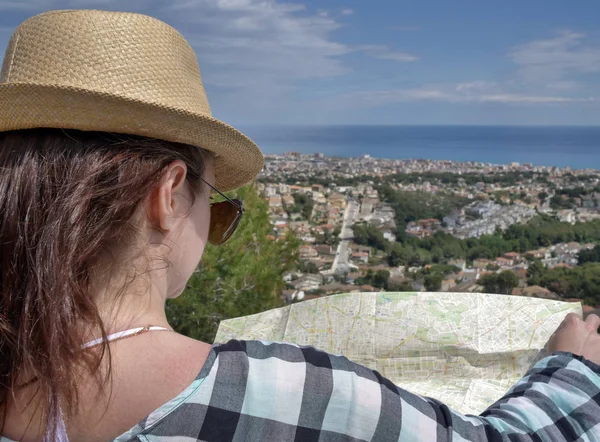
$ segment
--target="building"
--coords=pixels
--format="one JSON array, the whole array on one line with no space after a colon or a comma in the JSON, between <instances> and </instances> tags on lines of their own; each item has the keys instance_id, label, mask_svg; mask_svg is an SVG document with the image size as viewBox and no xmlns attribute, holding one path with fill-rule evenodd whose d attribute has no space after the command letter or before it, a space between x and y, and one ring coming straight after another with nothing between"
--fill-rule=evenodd
<instances>
[{"instance_id":1,"label":"building","mask_svg":"<svg viewBox=\"0 0 600 442\"><path fill-rule=\"evenodd\" d=\"M424 230L418 226L414 227L407 227L406 231L405 231L407 235L422 239L432 235L434 233L433 232L426 230Z\"/></svg>"},{"instance_id":2,"label":"building","mask_svg":"<svg viewBox=\"0 0 600 442\"><path fill-rule=\"evenodd\" d=\"M478 269L486 269L489 264L490 266L491 262L489 259L485 259L481 258L482 259L475 259L473 262L473 268Z\"/></svg>"},{"instance_id":3,"label":"building","mask_svg":"<svg viewBox=\"0 0 600 442\"><path fill-rule=\"evenodd\" d=\"M538 298L549 299L553 299L557 300L561 298L549 290L543 287L537 286L530 286L523 288L517 288L513 289L512 294L516 296L534 297Z\"/></svg>"},{"instance_id":4,"label":"building","mask_svg":"<svg viewBox=\"0 0 600 442\"><path fill-rule=\"evenodd\" d=\"M282 202L284 206L288 208L293 206L295 204L295 200L294 199L290 194L287 194L282 197Z\"/></svg>"},{"instance_id":5,"label":"building","mask_svg":"<svg viewBox=\"0 0 600 442\"><path fill-rule=\"evenodd\" d=\"M365 264L368 263L369 259L369 255L368 253L360 252L356 252L351 254L351 259L356 262Z\"/></svg>"},{"instance_id":6,"label":"building","mask_svg":"<svg viewBox=\"0 0 600 442\"><path fill-rule=\"evenodd\" d=\"M338 283L332 283L324 285L319 289L326 295L338 294L343 293L354 293L360 291L358 287L354 285Z\"/></svg>"},{"instance_id":7,"label":"building","mask_svg":"<svg viewBox=\"0 0 600 442\"><path fill-rule=\"evenodd\" d=\"M414 236L419 238L423 238L431 236L438 230L441 229L441 221L437 219L423 219L407 223L406 232L409 236Z\"/></svg>"},{"instance_id":8,"label":"building","mask_svg":"<svg viewBox=\"0 0 600 442\"><path fill-rule=\"evenodd\" d=\"M529 251L525 254L532 258L537 259L550 259L551 257L551 253L548 249L544 248L536 250L530 251Z\"/></svg>"},{"instance_id":9,"label":"building","mask_svg":"<svg viewBox=\"0 0 600 442\"><path fill-rule=\"evenodd\" d=\"M295 301L302 301L305 297L305 295L304 291L292 290L282 290L281 295L281 299L287 304L291 303Z\"/></svg>"},{"instance_id":10,"label":"building","mask_svg":"<svg viewBox=\"0 0 600 442\"><path fill-rule=\"evenodd\" d=\"M472 283L476 282L479 278L480 274L479 270L468 270L461 272L458 275L460 280L462 284L467 283Z\"/></svg>"},{"instance_id":11,"label":"building","mask_svg":"<svg viewBox=\"0 0 600 442\"><path fill-rule=\"evenodd\" d=\"M396 235L390 230L385 230L383 231L382 231L384 239L385 239L390 242L395 242L396 240Z\"/></svg>"},{"instance_id":12,"label":"building","mask_svg":"<svg viewBox=\"0 0 600 442\"><path fill-rule=\"evenodd\" d=\"M466 260L462 259L452 259L448 261L448 264L459 268L459 269L464 270L466 269Z\"/></svg>"},{"instance_id":13,"label":"building","mask_svg":"<svg viewBox=\"0 0 600 442\"><path fill-rule=\"evenodd\" d=\"M456 281L456 280L452 278L450 279L446 279L442 281L441 287L441 291L444 292L448 292L453 288L457 286Z\"/></svg>"},{"instance_id":14,"label":"building","mask_svg":"<svg viewBox=\"0 0 600 442\"><path fill-rule=\"evenodd\" d=\"M269 198L273 197L277 195L277 188L273 186L269 185L267 186L266 186L264 190L264 194L265 198Z\"/></svg>"},{"instance_id":15,"label":"building","mask_svg":"<svg viewBox=\"0 0 600 442\"><path fill-rule=\"evenodd\" d=\"M508 252L503 255L504 258L510 260L512 263L512 265L515 265L523 261L522 257L519 253L515 252Z\"/></svg>"},{"instance_id":16,"label":"building","mask_svg":"<svg viewBox=\"0 0 600 442\"><path fill-rule=\"evenodd\" d=\"M444 223L448 229L453 229L461 225L465 222L465 217L464 210L455 210L452 214L447 216L442 219Z\"/></svg>"},{"instance_id":17,"label":"building","mask_svg":"<svg viewBox=\"0 0 600 442\"><path fill-rule=\"evenodd\" d=\"M291 285L298 291L307 291L316 290L320 288L323 283L323 279L322 275L318 274L305 274L296 280L291 282Z\"/></svg>"},{"instance_id":18,"label":"building","mask_svg":"<svg viewBox=\"0 0 600 442\"><path fill-rule=\"evenodd\" d=\"M380 223L383 224L389 221L393 221L395 217L395 211L391 206L387 205L381 205L375 209L369 218L372 219L376 219L380 220Z\"/></svg>"},{"instance_id":19,"label":"building","mask_svg":"<svg viewBox=\"0 0 600 442\"><path fill-rule=\"evenodd\" d=\"M344 210L346 208L347 202L346 198L342 195L338 193L336 193L330 196L329 197L329 202L332 207L336 207L340 210Z\"/></svg>"},{"instance_id":20,"label":"building","mask_svg":"<svg viewBox=\"0 0 600 442\"><path fill-rule=\"evenodd\" d=\"M316 249L313 247L309 245L301 245L299 249L299 257L304 260L312 259L318 257L318 253Z\"/></svg>"},{"instance_id":21,"label":"building","mask_svg":"<svg viewBox=\"0 0 600 442\"><path fill-rule=\"evenodd\" d=\"M414 223L424 229L432 230L436 230L440 228L441 226L441 221L437 219L424 219L416 221Z\"/></svg>"},{"instance_id":22,"label":"building","mask_svg":"<svg viewBox=\"0 0 600 442\"><path fill-rule=\"evenodd\" d=\"M509 267L513 265L513 261L512 260L501 257L499 257L495 260L495 264L500 267L502 268Z\"/></svg>"},{"instance_id":23,"label":"building","mask_svg":"<svg viewBox=\"0 0 600 442\"><path fill-rule=\"evenodd\" d=\"M283 206L282 202L282 198L279 196L274 196L269 198L269 208L273 210L274 209L281 209Z\"/></svg>"},{"instance_id":24,"label":"building","mask_svg":"<svg viewBox=\"0 0 600 442\"><path fill-rule=\"evenodd\" d=\"M333 247L329 245L319 245L314 247L319 255L327 255L327 256L331 255L335 255L335 251Z\"/></svg>"},{"instance_id":25,"label":"building","mask_svg":"<svg viewBox=\"0 0 600 442\"><path fill-rule=\"evenodd\" d=\"M354 252L367 253L370 258L371 255L371 248L367 246L361 245L357 245L352 247L352 251Z\"/></svg>"}]
</instances>

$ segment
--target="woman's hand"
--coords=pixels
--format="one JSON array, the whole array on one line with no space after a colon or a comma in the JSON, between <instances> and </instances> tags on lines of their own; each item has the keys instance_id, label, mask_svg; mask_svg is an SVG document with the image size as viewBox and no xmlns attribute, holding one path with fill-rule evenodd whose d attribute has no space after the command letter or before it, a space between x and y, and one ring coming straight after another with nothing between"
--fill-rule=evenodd
<instances>
[{"instance_id":1,"label":"woman's hand","mask_svg":"<svg viewBox=\"0 0 600 442\"><path fill-rule=\"evenodd\" d=\"M600 325L600 317L594 314L589 315L584 321L581 317L573 313L569 313L555 332L550 338L547 345L548 354L558 351L569 352L583 357L597 364L600 364L600 336L597 329Z\"/></svg>"}]
</instances>

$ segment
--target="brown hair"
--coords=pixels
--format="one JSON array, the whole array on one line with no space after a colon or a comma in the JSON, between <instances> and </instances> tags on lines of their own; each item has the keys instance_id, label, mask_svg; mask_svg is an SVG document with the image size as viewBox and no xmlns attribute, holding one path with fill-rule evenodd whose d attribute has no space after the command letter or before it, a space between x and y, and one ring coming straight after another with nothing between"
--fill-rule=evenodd
<instances>
[{"instance_id":1,"label":"brown hair","mask_svg":"<svg viewBox=\"0 0 600 442\"><path fill-rule=\"evenodd\" d=\"M182 160L188 165L188 181L197 192L201 190L204 170L204 151L195 147L127 135L52 129L35 129L0 133L0 407L3 411L0 421L0 434L4 426L9 399L19 387L23 374L35 379L37 392L36 399L42 406L42 416L50 434L54 435L62 407L69 412L77 405L76 368L83 366L93 374L97 374L106 355L110 365L110 354L105 343L100 352L84 352L80 350L83 338L80 325L85 324L105 338L107 333L90 294L90 273L96 260L112 246L129 239L136 231L131 220L138 207L162 178L162 171L174 160Z\"/></svg>"}]
</instances>

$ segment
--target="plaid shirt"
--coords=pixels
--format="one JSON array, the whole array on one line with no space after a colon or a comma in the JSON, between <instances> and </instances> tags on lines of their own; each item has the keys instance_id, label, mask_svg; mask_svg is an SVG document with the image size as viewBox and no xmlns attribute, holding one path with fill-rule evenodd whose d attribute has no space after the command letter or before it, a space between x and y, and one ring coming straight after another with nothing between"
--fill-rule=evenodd
<instances>
[{"instance_id":1,"label":"plaid shirt","mask_svg":"<svg viewBox=\"0 0 600 442\"><path fill-rule=\"evenodd\" d=\"M214 347L204 367L197 378L186 390L117 440L122 441L324 441L455 441L600 441L600 367L584 359L565 353L557 353L540 361L508 393L479 416L465 416L451 410L439 401L414 395L396 386L376 372L354 363L341 356L334 356L312 348L286 344L236 340Z\"/></svg>"}]
</instances>

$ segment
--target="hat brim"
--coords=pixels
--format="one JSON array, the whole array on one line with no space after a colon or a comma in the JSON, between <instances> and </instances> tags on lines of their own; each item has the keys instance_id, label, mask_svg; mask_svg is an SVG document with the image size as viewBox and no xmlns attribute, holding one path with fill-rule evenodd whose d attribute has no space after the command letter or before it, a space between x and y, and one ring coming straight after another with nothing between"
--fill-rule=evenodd
<instances>
[{"instance_id":1,"label":"hat brim","mask_svg":"<svg viewBox=\"0 0 600 442\"><path fill-rule=\"evenodd\" d=\"M215 164L215 187L224 191L235 189L255 179L263 166L263 154L254 142L234 128L212 117L154 103L133 99L129 97L103 93L74 87L17 83L0 84L0 132L12 130L39 128L58 128L120 133L143 136L196 146L212 152L216 155Z\"/></svg>"}]
</instances>

